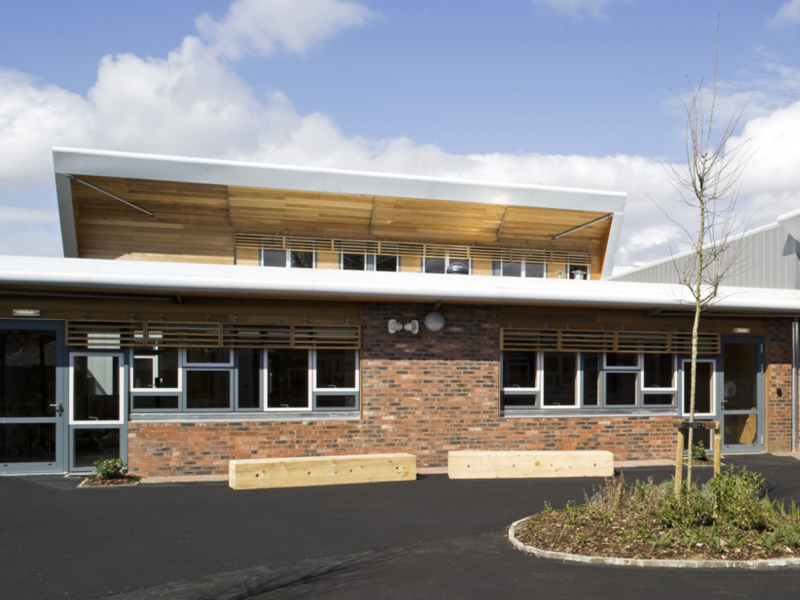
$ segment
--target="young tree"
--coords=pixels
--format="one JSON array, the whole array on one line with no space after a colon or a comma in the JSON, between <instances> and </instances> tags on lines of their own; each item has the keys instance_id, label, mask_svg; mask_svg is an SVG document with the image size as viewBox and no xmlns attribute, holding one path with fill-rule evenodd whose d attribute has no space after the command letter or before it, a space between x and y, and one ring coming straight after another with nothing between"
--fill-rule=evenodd
<instances>
[{"instance_id":1,"label":"young tree","mask_svg":"<svg viewBox=\"0 0 800 600\"><path fill-rule=\"evenodd\" d=\"M740 178L750 157L747 140L736 143L732 139L744 114L745 106L737 110L730 116L724 129L718 130L715 121L717 105L717 76L719 41L717 32L717 48L714 72L710 93L705 90L702 80L696 85L691 84L688 99L679 98L686 112L686 164L667 163L668 175L681 200L696 215L696 230L692 231L674 219L669 218L681 227L688 239L691 250L689 260L683 265L676 264L680 284L688 290L694 305L692 341L689 422L695 422L698 344L698 337L701 314L718 299L720 283L736 267L742 248L736 233L742 229L743 224L737 205ZM690 490L692 473L692 455L689 451L687 481ZM693 446L694 430L690 428L688 435L689 449ZM710 95L710 107L703 102Z\"/></svg>"}]
</instances>

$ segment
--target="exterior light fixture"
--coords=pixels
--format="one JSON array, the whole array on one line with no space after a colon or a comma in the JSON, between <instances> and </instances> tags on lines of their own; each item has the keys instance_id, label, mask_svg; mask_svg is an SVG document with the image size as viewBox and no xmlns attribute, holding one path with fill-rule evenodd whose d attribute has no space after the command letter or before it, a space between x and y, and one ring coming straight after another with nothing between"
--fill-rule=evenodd
<instances>
[{"instance_id":1,"label":"exterior light fixture","mask_svg":"<svg viewBox=\"0 0 800 600\"><path fill-rule=\"evenodd\" d=\"M432 311L425 316L424 323L425 327L430 331L435 333L441 331L444 327L445 323L445 319L443 315L436 311Z\"/></svg>"},{"instance_id":2,"label":"exterior light fixture","mask_svg":"<svg viewBox=\"0 0 800 600\"><path fill-rule=\"evenodd\" d=\"M41 309L12 309L12 315L18 317L41 317Z\"/></svg>"},{"instance_id":3,"label":"exterior light fixture","mask_svg":"<svg viewBox=\"0 0 800 600\"><path fill-rule=\"evenodd\" d=\"M419 324L417 320L413 320L408 323L404 324L399 323L396 319L390 319L388 323L388 330L391 335L401 330L408 331L415 335L419 333Z\"/></svg>"}]
</instances>

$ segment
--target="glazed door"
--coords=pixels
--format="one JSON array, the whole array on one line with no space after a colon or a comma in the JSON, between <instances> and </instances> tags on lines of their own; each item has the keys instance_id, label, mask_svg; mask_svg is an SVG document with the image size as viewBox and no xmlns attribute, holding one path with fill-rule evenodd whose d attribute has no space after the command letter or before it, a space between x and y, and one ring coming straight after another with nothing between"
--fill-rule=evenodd
<instances>
[{"instance_id":1,"label":"glazed door","mask_svg":"<svg viewBox=\"0 0 800 600\"><path fill-rule=\"evenodd\" d=\"M69 472L85 472L93 470L95 461L102 459L126 458L126 432L124 402L125 381L124 354L120 352L71 352L70 356L69 377Z\"/></svg>"},{"instance_id":2,"label":"glazed door","mask_svg":"<svg viewBox=\"0 0 800 600\"><path fill-rule=\"evenodd\" d=\"M63 341L63 324L40 321L0 320L0 473L36 473L63 472L65 468L65 424L64 371L65 349Z\"/></svg>"},{"instance_id":3,"label":"glazed door","mask_svg":"<svg viewBox=\"0 0 800 600\"><path fill-rule=\"evenodd\" d=\"M747 452L764 451L764 421L763 417L764 395L764 343L762 337L722 338L722 362L723 384L720 401L720 416L722 431L722 452Z\"/></svg>"}]
</instances>

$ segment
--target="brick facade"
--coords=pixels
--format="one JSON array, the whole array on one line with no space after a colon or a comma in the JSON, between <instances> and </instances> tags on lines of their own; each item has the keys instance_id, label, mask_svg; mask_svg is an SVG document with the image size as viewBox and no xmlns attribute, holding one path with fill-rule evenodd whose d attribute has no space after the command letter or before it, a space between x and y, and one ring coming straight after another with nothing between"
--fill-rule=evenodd
<instances>
[{"instance_id":1,"label":"brick facade","mask_svg":"<svg viewBox=\"0 0 800 600\"><path fill-rule=\"evenodd\" d=\"M499 311L496 307L474 306L445 306L440 309L448 321L444 331L433 334L423 327L417 336L405 331L390 335L385 326L392 317L404 323L414 318L421 322L432 305L364 304L362 310L361 388L363 417L360 421L203 423L130 423L129 428L129 460L131 471L142 476L225 474L228 460L243 458L391 452L409 452L417 455L419 468L446 466L447 451L466 449L500 450L567 450L598 449L612 451L618 459L671 458L674 448L672 417L568 417L500 418L499 413Z\"/></svg>"},{"instance_id":2,"label":"brick facade","mask_svg":"<svg viewBox=\"0 0 800 600\"><path fill-rule=\"evenodd\" d=\"M791 334L792 320L787 318L770 320L768 329L767 358L767 390L766 407L768 426L768 451L791 451L791 424L792 359Z\"/></svg>"}]
</instances>

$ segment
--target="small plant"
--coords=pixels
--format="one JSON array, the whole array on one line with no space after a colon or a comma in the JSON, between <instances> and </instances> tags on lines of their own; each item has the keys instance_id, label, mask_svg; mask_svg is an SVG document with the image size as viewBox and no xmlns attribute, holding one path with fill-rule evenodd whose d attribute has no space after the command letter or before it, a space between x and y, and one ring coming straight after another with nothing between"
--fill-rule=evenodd
<instances>
[{"instance_id":1,"label":"small plant","mask_svg":"<svg viewBox=\"0 0 800 600\"><path fill-rule=\"evenodd\" d=\"M101 459L94 462L95 468L95 474L101 479L117 479L123 477L126 466L125 462L119 458L114 459Z\"/></svg>"},{"instance_id":2,"label":"small plant","mask_svg":"<svg viewBox=\"0 0 800 600\"><path fill-rule=\"evenodd\" d=\"M705 461L707 457L706 449L702 440L701 440L691 446L691 455L693 460Z\"/></svg>"},{"instance_id":3,"label":"small plant","mask_svg":"<svg viewBox=\"0 0 800 600\"><path fill-rule=\"evenodd\" d=\"M651 544L654 548L659 549L666 549L671 548L674 540L671 532L666 532L659 535L659 537L652 541Z\"/></svg>"}]
</instances>

